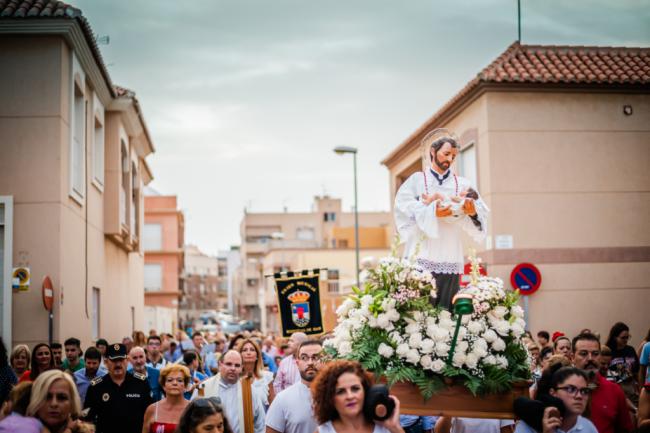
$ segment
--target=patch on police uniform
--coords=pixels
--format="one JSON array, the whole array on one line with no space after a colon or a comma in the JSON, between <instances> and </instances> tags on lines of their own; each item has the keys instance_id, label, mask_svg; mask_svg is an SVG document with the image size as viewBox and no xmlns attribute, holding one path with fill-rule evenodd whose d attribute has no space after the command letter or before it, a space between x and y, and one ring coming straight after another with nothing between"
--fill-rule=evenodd
<instances>
[{"instance_id":1,"label":"patch on police uniform","mask_svg":"<svg viewBox=\"0 0 650 433\"><path fill-rule=\"evenodd\" d=\"M104 393L102 396L102 400L105 402L107 402L110 398L110 397L109 393Z\"/></svg>"},{"instance_id":2,"label":"patch on police uniform","mask_svg":"<svg viewBox=\"0 0 650 433\"><path fill-rule=\"evenodd\" d=\"M99 384L103 380L103 376L99 377L97 377L92 380L91 380L90 384L93 386Z\"/></svg>"},{"instance_id":3,"label":"patch on police uniform","mask_svg":"<svg viewBox=\"0 0 650 433\"><path fill-rule=\"evenodd\" d=\"M134 377L135 377L141 380L146 380L146 376L144 374L137 372L135 372L133 373Z\"/></svg>"},{"instance_id":4,"label":"patch on police uniform","mask_svg":"<svg viewBox=\"0 0 650 433\"><path fill-rule=\"evenodd\" d=\"M114 344L113 349L114 347L114 350L118 351L120 349L120 345L118 344Z\"/></svg>"}]
</instances>

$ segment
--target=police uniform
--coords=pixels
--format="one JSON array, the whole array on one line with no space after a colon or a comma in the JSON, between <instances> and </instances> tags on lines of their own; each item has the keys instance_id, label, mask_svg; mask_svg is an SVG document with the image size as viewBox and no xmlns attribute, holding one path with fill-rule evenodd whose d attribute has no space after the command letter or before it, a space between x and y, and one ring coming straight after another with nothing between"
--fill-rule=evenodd
<instances>
[{"instance_id":1,"label":"police uniform","mask_svg":"<svg viewBox=\"0 0 650 433\"><path fill-rule=\"evenodd\" d=\"M102 377L95 378L91 383L88 389L84 407L89 409L87 419L96 424L96 433L141 433L142 429L145 410L153 401L150 387L145 376L136 372L132 373L127 372L121 385L117 385L112 379L110 373ZM121 344L114 344L107 347L107 358L111 360L126 358L126 347ZM125 362L124 368L125 372L127 367Z\"/></svg>"}]
</instances>

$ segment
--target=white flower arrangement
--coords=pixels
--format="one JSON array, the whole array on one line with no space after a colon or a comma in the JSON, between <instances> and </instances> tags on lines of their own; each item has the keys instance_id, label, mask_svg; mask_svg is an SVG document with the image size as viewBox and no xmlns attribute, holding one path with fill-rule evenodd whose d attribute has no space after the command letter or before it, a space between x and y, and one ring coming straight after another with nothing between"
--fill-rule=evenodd
<instances>
[{"instance_id":1,"label":"white flower arrangement","mask_svg":"<svg viewBox=\"0 0 650 433\"><path fill-rule=\"evenodd\" d=\"M334 357L358 360L368 369L379 375L385 375L390 383L408 381L416 383L426 399L445 385L443 378L461 383L475 393L500 392L508 390L515 381L529 379L528 354L520 341L525 329L522 309L517 305L518 293L504 289L503 283L499 278L477 277L461 293L471 295L474 312L463 317L457 340L453 341L457 318L448 311L433 307L429 299L436 296L435 280L432 274L419 268L412 262L394 257L380 259L376 268L368 270L363 288L354 288L355 293L346 299L337 310L338 322L333 337L326 342L326 350ZM455 343L455 349L449 361L449 353Z\"/></svg>"}]
</instances>

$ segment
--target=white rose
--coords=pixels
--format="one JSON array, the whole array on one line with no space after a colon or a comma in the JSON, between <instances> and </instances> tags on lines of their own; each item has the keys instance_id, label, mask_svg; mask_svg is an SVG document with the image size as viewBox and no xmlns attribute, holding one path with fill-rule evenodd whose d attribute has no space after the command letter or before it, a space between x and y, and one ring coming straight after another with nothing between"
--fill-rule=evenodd
<instances>
[{"instance_id":1,"label":"white rose","mask_svg":"<svg viewBox=\"0 0 650 433\"><path fill-rule=\"evenodd\" d=\"M418 349L420 346L422 342L422 338L421 334L418 332L410 335L409 340L409 345L411 348Z\"/></svg>"},{"instance_id":2,"label":"white rose","mask_svg":"<svg viewBox=\"0 0 650 433\"><path fill-rule=\"evenodd\" d=\"M420 322L424 320L424 316L422 312L420 311L412 311L411 313L415 321Z\"/></svg>"},{"instance_id":3,"label":"white rose","mask_svg":"<svg viewBox=\"0 0 650 433\"><path fill-rule=\"evenodd\" d=\"M392 309L386 312L386 313L390 321L394 322L400 319L400 315L398 311L396 309Z\"/></svg>"},{"instance_id":4,"label":"white rose","mask_svg":"<svg viewBox=\"0 0 650 433\"><path fill-rule=\"evenodd\" d=\"M469 345L467 341L458 341L456 347L455 351L465 353L467 350Z\"/></svg>"},{"instance_id":5,"label":"white rose","mask_svg":"<svg viewBox=\"0 0 650 433\"><path fill-rule=\"evenodd\" d=\"M379 327L377 319L373 316L370 316L368 319L368 326L372 328L377 328Z\"/></svg>"},{"instance_id":6,"label":"white rose","mask_svg":"<svg viewBox=\"0 0 650 433\"><path fill-rule=\"evenodd\" d=\"M437 327L437 321L435 317L434 317L428 316L430 317L427 317L425 322L427 327L427 328L432 327L430 328Z\"/></svg>"},{"instance_id":7,"label":"white rose","mask_svg":"<svg viewBox=\"0 0 650 433\"><path fill-rule=\"evenodd\" d=\"M449 345L443 342L437 342L435 346L435 352L437 356L444 357L448 356L449 350L450 349Z\"/></svg>"},{"instance_id":8,"label":"white rose","mask_svg":"<svg viewBox=\"0 0 650 433\"><path fill-rule=\"evenodd\" d=\"M423 340L422 341L420 347L421 352L424 353L432 353L434 348L435 342L431 339L427 338Z\"/></svg>"},{"instance_id":9,"label":"white rose","mask_svg":"<svg viewBox=\"0 0 650 433\"><path fill-rule=\"evenodd\" d=\"M461 340L465 338L467 334L467 329L464 327L460 327L459 330L458 335L458 339Z\"/></svg>"},{"instance_id":10,"label":"white rose","mask_svg":"<svg viewBox=\"0 0 650 433\"><path fill-rule=\"evenodd\" d=\"M437 372L441 372L445 366L445 362L440 359L435 359L437 360L433 361L431 368L432 371Z\"/></svg>"},{"instance_id":11,"label":"white rose","mask_svg":"<svg viewBox=\"0 0 650 433\"><path fill-rule=\"evenodd\" d=\"M414 349L412 349L407 352L406 357L406 361L410 363L415 364L419 363L420 359L420 356L418 350Z\"/></svg>"},{"instance_id":12,"label":"white rose","mask_svg":"<svg viewBox=\"0 0 650 433\"><path fill-rule=\"evenodd\" d=\"M499 338L493 342L492 345L492 349L499 352L503 351L506 347L506 343L501 339Z\"/></svg>"},{"instance_id":13,"label":"white rose","mask_svg":"<svg viewBox=\"0 0 650 433\"><path fill-rule=\"evenodd\" d=\"M402 343L397 346L396 352L400 357L404 357L407 353L409 351L409 347L408 344L404 343Z\"/></svg>"},{"instance_id":14,"label":"white rose","mask_svg":"<svg viewBox=\"0 0 650 433\"><path fill-rule=\"evenodd\" d=\"M490 314L495 316L495 317L499 319L503 319L508 312L508 309L504 306L499 305L499 306L494 307Z\"/></svg>"},{"instance_id":15,"label":"white rose","mask_svg":"<svg viewBox=\"0 0 650 433\"><path fill-rule=\"evenodd\" d=\"M403 342L403 338L399 332L395 331L389 334L389 336L391 339L393 341L398 344L402 343Z\"/></svg>"},{"instance_id":16,"label":"white rose","mask_svg":"<svg viewBox=\"0 0 650 433\"><path fill-rule=\"evenodd\" d=\"M495 341L498 337L495 331L491 329L489 329L483 334L483 338L489 343L491 343Z\"/></svg>"},{"instance_id":17,"label":"white rose","mask_svg":"<svg viewBox=\"0 0 650 433\"><path fill-rule=\"evenodd\" d=\"M508 362L506 357L500 355L496 357L498 366L503 369L509 368L508 367Z\"/></svg>"},{"instance_id":18,"label":"white rose","mask_svg":"<svg viewBox=\"0 0 650 433\"><path fill-rule=\"evenodd\" d=\"M455 323L453 320L449 319L440 319L439 322L438 326L441 328L451 331L455 328Z\"/></svg>"},{"instance_id":19,"label":"white rose","mask_svg":"<svg viewBox=\"0 0 650 433\"><path fill-rule=\"evenodd\" d=\"M421 357L420 361L420 365L425 369L430 369L433 363L433 362L432 358L428 355L425 355Z\"/></svg>"},{"instance_id":20,"label":"white rose","mask_svg":"<svg viewBox=\"0 0 650 433\"><path fill-rule=\"evenodd\" d=\"M381 343L378 348L378 353L382 356L386 358L390 358L393 354L394 353L394 349L390 346L384 343Z\"/></svg>"},{"instance_id":21,"label":"white rose","mask_svg":"<svg viewBox=\"0 0 650 433\"><path fill-rule=\"evenodd\" d=\"M473 348L476 349L482 349L487 351L488 345L487 341L483 338L479 337L473 343Z\"/></svg>"},{"instance_id":22,"label":"white rose","mask_svg":"<svg viewBox=\"0 0 650 433\"><path fill-rule=\"evenodd\" d=\"M441 310L439 314L439 320L451 320L452 317L450 312L447 310Z\"/></svg>"},{"instance_id":23,"label":"white rose","mask_svg":"<svg viewBox=\"0 0 650 433\"><path fill-rule=\"evenodd\" d=\"M353 299L348 298L337 308L336 313L339 316L343 316L347 315L350 310L356 307L356 303Z\"/></svg>"}]
</instances>

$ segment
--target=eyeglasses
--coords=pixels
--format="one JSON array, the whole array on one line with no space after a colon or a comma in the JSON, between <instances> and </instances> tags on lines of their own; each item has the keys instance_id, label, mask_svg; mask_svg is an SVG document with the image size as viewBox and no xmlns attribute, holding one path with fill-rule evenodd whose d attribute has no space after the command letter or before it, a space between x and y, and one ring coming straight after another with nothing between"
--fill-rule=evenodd
<instances>
[{"instance_id":1,"label":"eyeglasses","mask_svg":"<svg viewBox=\"0 0 650 433\"><path fill-rule=\"evenodd\" d=\"M584 397L586 397L590 395L592 391L592 389L588 387L580 388L577 387L572 385L568 385L564 387L557 387L556 390L563 390L569 394L573 396L575 396L579 393Z\"/></svg>"},{"instance_id":2,"label":"eyeglasses","mask_svg":"<svg viewBox=\"0 0 650 433\"><path fill-rule=\"evenodd\" d=\"M309 362L310 360L315 363L319 363L321 360L321 356L322 355L319 354L311 356L306 355L302 355L299 357L300 361L305 362Z\"/></svg>"}]
</instances>

